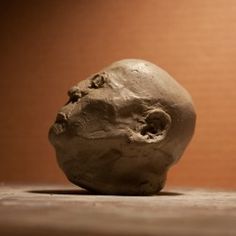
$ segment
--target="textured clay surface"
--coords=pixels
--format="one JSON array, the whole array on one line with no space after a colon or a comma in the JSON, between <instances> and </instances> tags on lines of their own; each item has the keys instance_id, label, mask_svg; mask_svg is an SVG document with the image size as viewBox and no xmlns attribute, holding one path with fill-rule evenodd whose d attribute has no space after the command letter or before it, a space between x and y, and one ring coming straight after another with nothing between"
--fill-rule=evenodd
<instances>
[{"instance_id":1,"label":"textured clay surface","mask_svg":"<svg viewBox=\"0 0 236 236\"><path fill-rule=\"evenodd\" d=\"M106 194L141 195L149 195L159 192L164 186L168 169L179 160L191 138L194 131L196 117L191 98L187 91L180 85L166 72L152 63L143 60L127 59L116 62L77 84L68 91L69 100L57 114L56 119L49 132L49 140L55 148L58 162L68 179L73 183L94 192Z\"/></svg>"}]
</instances>

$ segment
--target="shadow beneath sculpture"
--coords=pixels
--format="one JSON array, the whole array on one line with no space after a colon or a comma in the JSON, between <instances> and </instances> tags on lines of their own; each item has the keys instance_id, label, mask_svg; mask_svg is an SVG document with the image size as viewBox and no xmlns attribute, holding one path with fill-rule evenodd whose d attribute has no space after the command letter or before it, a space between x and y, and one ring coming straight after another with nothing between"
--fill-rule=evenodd
<instances>
[{"instance_id":1,"label":"shadow beneath sculpture","mask_svg":"<svg viewBox=\"0 0 236 236\"><path fill-rule=\"evenodd\" d=\"M88 191L84 189L77 189L79 190L73 189L47 189L43 190L39 189L41 190L31 190L26 192L30 193L41 194L60 195L106 195L104 194L100 194L93 192ZM173 192L163 191L151 196L179 196L183 195L183 193ZM113 196L118 196L131 197L135 195L110 195ZM143 197L141 196L140 196L138 197Z\"/></svg>"}]
</instances>

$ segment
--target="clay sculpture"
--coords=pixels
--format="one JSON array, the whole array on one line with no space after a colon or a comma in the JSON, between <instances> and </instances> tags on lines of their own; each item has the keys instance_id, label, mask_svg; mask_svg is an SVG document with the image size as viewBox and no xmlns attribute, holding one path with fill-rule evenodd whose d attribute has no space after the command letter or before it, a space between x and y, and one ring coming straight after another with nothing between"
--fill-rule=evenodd
<instances>
[{"instance_id":1,"label":"clay sculpture","mask_svg":"<svg viewBox=\"0 0 236 236\"><path fill-rule=\"evenodd\" d=\"M135 59L125 59L114 63L86 79L81 81L68 91L69 100L58 112L55 122L49 130L49 140L55 148L57 160L61 169L72 183L94 192L102 194L137 195L150 195L159 192L164 186L168 169L180 159L194 132L196 116L192 100L187 91L166 72L157 66L147 61Z\"/></svg>"}]
</instances>

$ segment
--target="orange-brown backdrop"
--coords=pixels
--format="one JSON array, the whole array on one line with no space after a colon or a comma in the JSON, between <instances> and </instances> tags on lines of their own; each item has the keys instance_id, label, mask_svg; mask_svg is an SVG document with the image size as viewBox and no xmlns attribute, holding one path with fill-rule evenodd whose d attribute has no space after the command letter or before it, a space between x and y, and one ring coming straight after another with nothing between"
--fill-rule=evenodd
<instances>
[{"instance_id":1,"label":"orange-brown backdrop","mask_svg":"<svg viewBox=\"0 0 236 236\"><path fill-rule=\"evenodd\" d=\"M198 115L196 134L179 164L170 171L168 185L183 186L195 186L217 188L236 188L236 147L235 143L236 127L236 6L236 0L107 0L81 0L77 1L9 1L1 4L1 26L0 44L1 70L0 85L1 93L0 140L1 144L0 153L0 181L6 183L23 182L30 183L47 182L66 183L64 176L57 166L53 149L49 144L47 137L48 129L54 118L58 108L66 102L66 90L75 83L112 62L124 58L141 58L152 61L165 69L185 87L189 90L194 100Z\"/></svg>"}]
</instances>

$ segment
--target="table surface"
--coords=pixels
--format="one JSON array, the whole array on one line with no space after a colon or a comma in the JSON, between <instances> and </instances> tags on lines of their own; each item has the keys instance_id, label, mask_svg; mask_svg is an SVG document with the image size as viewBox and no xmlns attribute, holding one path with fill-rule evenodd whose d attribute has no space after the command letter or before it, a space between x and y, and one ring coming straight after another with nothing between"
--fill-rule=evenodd
<instances>
[{"instance_id":1,"label":"table surface","mask_svg":"<svg viewBox=\"0 0 236 236\"><path fill-rule=\"evenodd\" d=\"M200 189L168 189L155 196L122 196L94 195L82 189L71 186L51 186L40 185L36 186L0 186L0 236L15 235L62 235L93 236L97 235L106 236L122 236L133 235L137 236L146 235L153 236L178 235L195 236L193 235L219 236L236 235L236 191L216 191Z\"/></svg>"}]
</instances>

